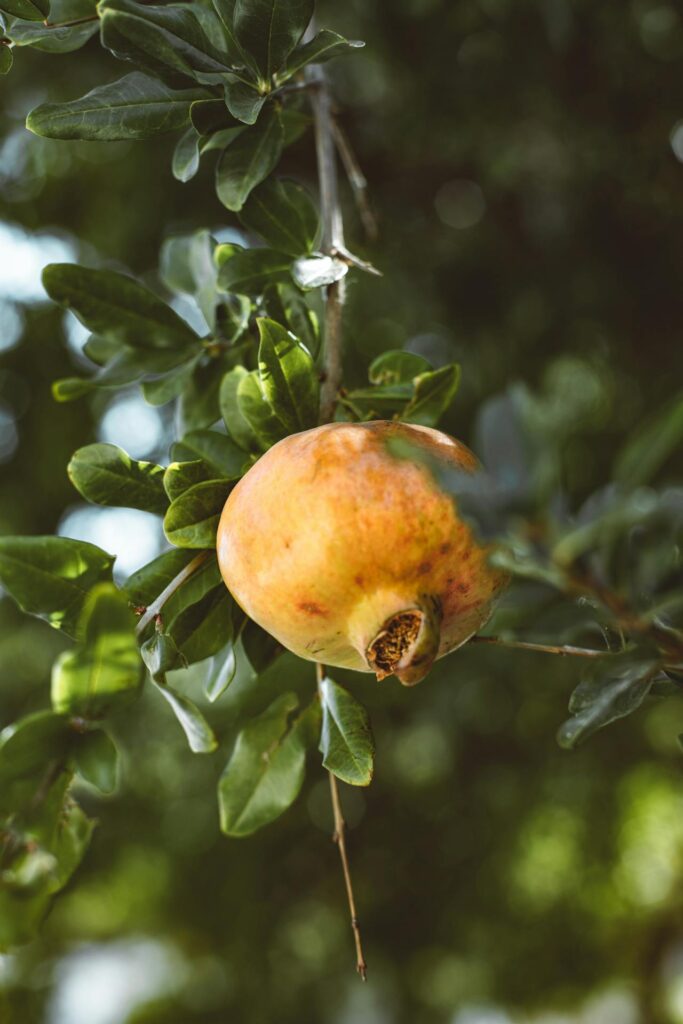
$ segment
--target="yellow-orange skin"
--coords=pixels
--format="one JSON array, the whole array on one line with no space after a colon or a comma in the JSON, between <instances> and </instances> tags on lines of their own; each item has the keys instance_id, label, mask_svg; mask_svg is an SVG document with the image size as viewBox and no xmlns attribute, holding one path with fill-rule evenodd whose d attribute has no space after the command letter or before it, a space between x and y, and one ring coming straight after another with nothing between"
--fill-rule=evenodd
<instances>
[{"instance_id":1,"label":"yellow-orange skin","mask_svg":"<svg viewBox=\"0 0 683 1024\"><path fill-rule=\"evenodd\" d=\"M451 497L443 492L427 469L414 461L394 459L385 446L389 439L402 438L455 468L476 472L479 463L465 445L434 429L386 421L358 424L330 424L287 437L269 450L242 478L228 497L218 528L217 553L223 579L242 609L281 643L300 657L330 665L371 672L364 651L390 616L417 605L424 596L438 597L442 611L439 658L462 644L482 626L507 578L487 565L487 550L477 543L469 527L460 520Z\"/></svg>"}]
</instances>

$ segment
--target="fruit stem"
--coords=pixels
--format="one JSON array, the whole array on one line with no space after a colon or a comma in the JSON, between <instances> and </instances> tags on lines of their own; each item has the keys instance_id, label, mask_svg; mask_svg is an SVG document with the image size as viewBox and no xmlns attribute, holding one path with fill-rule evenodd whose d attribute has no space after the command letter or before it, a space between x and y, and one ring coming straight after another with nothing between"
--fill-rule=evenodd
<instances>
[{"instance_id":1,"label":"fruit stem","mask_svg":"<svg viewBox=\"0 0 683 1024\"><path fill-rule=\"evenodd\" d=\"M332 838L339 850L346 890L350 916L351 925L354 937L356 952L356 968L358 973L363 981L367 981L367 967L364 956L359 922L357 914L353 887L346 845L346 823L342 811L337 778L332 772L328 771L334 820L334 830ZM321 684L326 672L322 664L316 663L316 674L319 694Z\"/></svg>"}]
</instances>

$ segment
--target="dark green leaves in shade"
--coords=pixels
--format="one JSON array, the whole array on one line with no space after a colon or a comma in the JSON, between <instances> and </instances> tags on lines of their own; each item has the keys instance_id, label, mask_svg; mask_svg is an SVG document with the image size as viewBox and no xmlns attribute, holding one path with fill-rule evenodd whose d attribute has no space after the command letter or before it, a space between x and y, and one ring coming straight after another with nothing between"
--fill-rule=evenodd
<instances>
[{"instance_id":1,"label":"dark green leaves in shade","mask_svg":"<svg viewBox=\"0 0 683 1024\"><path fill-rule=\"evenodd\" d=\"M86 597L78 622L78 642L75 648L62 653L53 666L52 679L52 704L56 711L88 718L99 718L106 714L115 706L138 695L143 679L143 667L135 635L135 617L129 606L125 595L111 583L101 583L94 587Z\"/></svg>"},{"instance_id":2,"label":"dark green leaves in shade","mask_svg":"<svg viewBox=\"0 0 683 1024\"><path fill-rule=\"evenodd\" d=\"M118 751L110 736L104 730L99 729L76 735L74 746L73 757L75 766L82 778L105 794L110 794L116 789L118 768Z\"/></svg>"},{"instance_id":3,"label":"dark green leaves in shade","mask_svg":"<svg viewBox=\"0 0 683 1024\"><path fill-rule=\"evenodd\" d=\"M123 588L129 600L134 606L145 607L151 603L195 556L191 550L172 549L165 552L132 574L126 581Z\"/></svg>"},{"instance_id":4,"label":"dark green leaves in shade","mask_svg":"<svg viewBox=\"0 0 683 1024\"><path fill-rule=\"evenodd\" d=\"M216 168L216 189L219 199L229 210L237 211L241 210L251 191L267 177L278 163L284 143L284 131L279 111L273 107L261 116L255 125L240 133L222 153Z\"/></svg>"},{"instance_id":5,"label":"dark green leaves in shade","mask_svg":"<svg viewBox=\"0 0 683 1024\"><path fill-rule=\"evenodd\" d=\"M173 90L157 79L140 72L134 72L119 80L96 88L79 99L60 104L45 104L33 110L28 116L27 127L37 135L55 139L73 139L106 141L146 139L161 133L175 131L188 123L191 103L204 95L200 89Z\"/></svg>"},{"instance_id":6,"label":"dark green leaves in shade","mask_svg":"<svg viewBox=\"0 0 683 1024\"><path fill-rule=\"evenodd\" d=\"M320 685L320 694L322 706L322 727L319 748L323 755L323 765L341 780L351 785L365 786L371 782L373 773L374 744L368 716L364 707L346 690L329 678L324 678Z\"/></svg>"},{"instance_id":7,"label":"dark green leaves in shade","mask_svg":"<svg viewBox=\"0 0 683 1024\"><path fill-rule=\"evenodd\" d=\"M49 297L66 309L70 309L89 330L134 348L186 350L198 343L197 334L172 309L149 290L131 278L117 272L91 269L72 264L49 264L42 273L43 284Z\"/></svg>"},{"instance_id":8,"label":"dark green leaves in shade","mask_svg":"<svg viewBox=\"0 0 683 1024\"><path fill-rule=\"evenodd\" d=\"M240 220L247 229L256 233L273 249L297 257L312 251L317 239L319 228L319 218L317 210L307 191L295 181L270 179L254 189L240 214Z\"/></svg>"},{"instance_id":9,"label":"dark green leaves in shade","mask_svg":"<svg viewBox=\"0 0 683 1024\"><path fill-rule=\"evenodd\" d=\"M461 373L459 364L451 364L437 370L420 374L414 381L414 395L402 413L401 419L406 422L432 427L437 425L441 417L452 403L459 386Z\"/></svg>"},{"instance_id":10,"label":"dark green leaves in shade","mask_svg":"<svg viewBox=\"0 0 683 1024\"><path fill-rule=\"evenodd\" d=\"M167 685L155 681L154 684L171 707L186 736L190 749L195 753L210 753L215 750L218 745L217 739L212 729L202 714L193 702Z\"/></svg>"},{"instance_id":11,"label":"dark green leaves in shade","mask_svg":"<svg viewBox=\"0 0 683 1024\"><path fill-rule=\"evenodd\" d=\"M138 4L132 0L102 0L99 5L102 43L118 57L132 60L160 73L174 72L199 82L218 81L230 68L229 59L215 47L203 30L200 20L189 7Z\"/></svg>"},{"instance_id":12,"label":"dark green leaves in shade","mask_svg":"<svg viewBox=\"0 0 683 1024\"><path fill-rule=\"evenodd\" d=\"M75 734L66 716L57 714L52 711L41 711L30 715L9 726L0 733L0 788L15 779L44 772L45 766L51 762L64 762L69 755L75 738Z\"/></svg>"},{"instance_id":13,"label":"dark green leaves in shade","mask_svg":"<svg viewBox=\"0 0 683 1024\"><path fill-rule=\"evenodd\" d=\"M627 652L620 655L608 656L590 669L571 697L569 709L573 716L559 730L558 741L561 746L570 749L577 746L600 728L628 715L639 708L650 692L659 666L657 662L637 652Z\"/></svg>"},{"instance_id":14,"label":"dark green leaves in shade","mask_svg":"<svg viewBox=\"0 0 683 1024\"><path fill-rule=\"evenodd\" d=\"M5 44L0 44L0 75L8 74L12 67L13 63L13 51Z\"/></svg>"},{"instance_id":15,"label":"dark green leaves in shade","mask_svg":"<svg viewBox=\"0 0 683 1024\"><path fill-rule=\"evenodd\" d=\"M164 469L158 465L134 460L123 449L111 444L100 443L88 445L76 451L72 457L67 470L70 479L81 495L89 501L99 505L127 507L162 514L166 511L169 503L163 484Z\"/></svg>"},{"instance_id":16,"label":"dark green leaves in shade","mask_svg":"<svg viewBox=\"0 0 683 1024\"><path fill-rule=\"evenodd\" d=\"M42 21L48 18L50 9L49 0L3 0L0 3L0 11L4 12L12 16L28 21Z\"/></svg>"},{"instance_id":17,"label":"dark green leaves in shade","mask_svg":"<svg viewBox=\"0 0 683 1024\"><path fill-rule=\"evenodd\" d=\"M164 519L164 531L169 541L176 546L188 548L210 548L215 545L217 528L221 513L231 487L231 480L220 479L198 483L182 493L170 505Z\"/></svg>"},{"instance_id":18,"label":"dark green leaves in shade","mask_svg":"<svg viewBox=\"0 0 683 1024\"><path fill-rule=\"evenodd\" d=\"M288 433L296 432L313 426L317 423L319 399L319 384L313 360L309 352L299 343L297 339L276 322L266 318L260 318L258 322L260 341L258 356L259 372L263 395Z\"/></svg>"},{"instance_id":19,"label":"dark green leaves in shade","mask_svg":"<svg viewBox=\"0 0 683 1024\"><path fill-rule=\"evenodd\" d=\"M329 30L323 29L307 42L297 47L289 56L284 67L277 76L278 82L282 82L291 77L308 64L315 63L322 63L335 57L363 47L364 43L358 40L348 40L337 33Z\"/></svg>"},{"instance_id":20,"label":"dark green leaves in shade","mask_svg":"<svg viewBox=\"0 0 683 1024\"><path fill-rule=\"evenodd\" d=\"M50 22L48 26L41 21L15 21L7 27L6 32L17 46L25 46L52 53L69 53L79 48L99 31L99 23L96 17L96 0L54 0L50 5Z\"/></svg>"},{"instance_id":21,"label":"dark green leaves in shade","mask_svg":"<svg viewBox=\"0 0 683 1024\"><path fill-rule=\"evenodd\" d=\"M231 836L247 836L279 817L295 800L302 786L305 767L305 747L302 735L291 722L291 716L298 706L297 696L287 693L276 699L264 713L250 721L238 735L232 755L220 780L218 793L222 831Z\"/></svg>"},{"instance_id":22,"label":"dark green leaves in shade","mask_svg":"<svg viewBox=\"0 0 683 1024\"><path fill-rule=\"evenodd\" d=\"M232 439L242 448L246 451L256 451L259 447L259 442L239 406L238 395L239 384L249 372L242 366L238 366L225 374L221 382L219 397L220 410L226 427Z\"/></svg>"},{"instance_id":23,"label":"dark green leaves in shade","mask_svg":"<svg viewBox=\"0 0 683 1024\"><path fill-rule=\"evenodd\" d=\"M313 14L315 0L236 0L234 8L234 36L241 49L250 59L262 80L268 82L283 64L288 56L300 41Z\"/></svg>"},{"instance_id":24,"label":"dark green leaves in shade","mask_svg":"<svg viewBox=\"0 0 683 1024\"><path fill-rule=\"evenodd\" d=\"M683 445L683 392L669 402L644 424L640 425L624 447L617 461L615 475L618 481L628 486L640 486L651 481L673 453L680 450Z\"/></svg>"},{"instance_id":25,"label":"dark green leaves in shade","mask_svg":"<svg viewBox=\"0 0 683 1024\"><path fill-rule=\"evenodd\" d=\"M74 637L78 619L87 594L96 583L111 580L114 558L94 545L85 542L57 537L0 537L0 583L25 611L38 616Z\"/></svg>"},{"instance_id":26,"label":"dark green leaves in shade","mask_svg":"<svg viewBox=\"0 0 683 1024\"><path fill-rule=\"evenodd\" d=\"M231 253L226 261L221 264L218 277L219 286L225 290L252 297L257 297L270 285L291 282L291 272L292 259L288 254L267 248L256 248ZM221 259L224 252L224 245L217 248L217 258Z\"/></svg>"},{"instance_id":27,"label":"dark green leaves in shade","mask_svg":"<svg viewBox=\"0 0 683 1024\"><path fill-rule=\"evenodd\" d=\"M186 664L193 664L218 654L233 638L233 617L235 610L235 602L226 587L221 582L196 603L190 605L178 614L167 629L180 655L182 662Z\"/></svg>"},{"instance_id":28,"label":"dark green leaves in shade","mask_svg":"<svg viewBox=\"0 0 683 1024\"><path fill-rule=\"evenodd\" d=\"M233 81L225 85L225 100L227 108L236 119L248 125L253 125L256 121L265 101L267 96L258 92L254 87L240 81Z\"/></svg>"}]
</instances>

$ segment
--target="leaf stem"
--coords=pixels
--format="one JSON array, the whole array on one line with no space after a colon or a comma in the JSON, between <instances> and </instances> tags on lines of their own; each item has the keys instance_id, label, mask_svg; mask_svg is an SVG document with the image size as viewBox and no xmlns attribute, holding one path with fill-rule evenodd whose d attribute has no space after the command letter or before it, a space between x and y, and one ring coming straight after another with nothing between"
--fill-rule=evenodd
<instances>
[{"instance_id":1,"label":"leaf stem","mask_svg":"<svg viewBox=\"0 0 683 1024\"><path fill-rule=\"evenodd\" d=\"M314 122L320 197L322 228L321 251L332 256L344 248L344 235L342 214L339 196L336 151L333 124L332 100L326 76L320 65L309 68L309 80L317 86L311 93ZM328 286L325 299L325 341L324 378L321 389L320 410L320 421L324 423L333 420L342 381L342 316L346 293L345 282L344 278Z\"/></svg>"},{"instance_id":2,"label":"leaf stem","mask_svg":"<svg viewBox=\"0 0 683 1024\"><path fill-rule=\"evenodd\" d=\"M157 616L167 601L192 574L206 561L210 554L209 550L202 551L186 565L147 608L137 623L135 632L137 637L141 636L149 625Z\"/></svg>"},{"instance_id":3,"label":"leaf stem","mask_svg":"<svg viewBox=\"0 0 683 1024\"><path fill-rule=\"evenodd\" d=\"M358 973L363 981L367 981L367 967L363 951L360 924L358 918L346 844L346 823L342 811L337 778L332 772L328 771L334 822L334 830L332 838L339 850L348 902L351 926L353 932L356 952L356 968ZM325 673L323 664L316 663L316 676L319 691Z\"/></svg>"},{"instance_id":4,"label":"leaf stem","mask_svg":"<svg viewBox=\"0 0 683 1024\"><path fill-rule=\"evenodd\" d=\"M73 20L55 23L45 20L43 24L45 28L61 28L74 27L83 24L100 20L98 14L93 14L95 15L87 16Z\"/></svg>"},{"instance_id":5,"label":"leaf stem","mask_svg":"<svg viewBox=\"0 0 683 1024\"><path fill-rule=\"evenodd\" d=\"M469 642L474 643L486 644L563 656L573 656L591 658L609 656L612 652L605 650L578 647L569 645L549 645L523 641L509 640L499 637L480 636L476 635L471 638Z\"/></svg>"}]
</instances>

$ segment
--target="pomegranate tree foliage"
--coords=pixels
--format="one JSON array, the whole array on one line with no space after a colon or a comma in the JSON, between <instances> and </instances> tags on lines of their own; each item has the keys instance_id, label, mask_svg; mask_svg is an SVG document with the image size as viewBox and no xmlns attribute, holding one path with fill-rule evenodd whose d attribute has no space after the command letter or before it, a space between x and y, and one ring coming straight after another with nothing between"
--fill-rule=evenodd
<instances>
[{"instance_id":1,"label":"pomegranate tree foliage","mask_svg":"<svg viewBox=\"0 0 683 1024\"><path fill-rule=\"evenodd\" d=\"M179 131L171 166L178 181L190 180L203 158L215 160L215 190L220 204L237 215L250 246L219 242L205 229L168 240L161 251L159 292L123 274L67 264L47 266L43 283L51 300L74 313L91 334L84 349L93 366L89 376L56 381L53 394L59 402L138 384L151 405L176 404L179 429L166 466L137 461L112 444L92 444L75 451L67 469L76 491L95 504L139 509L161 515L169 549L118 586L112 578L113 558L94 545L58 537L1 537L0 581L24 611L43 618L74 641L52 668L52 707L15 722L0 737L0 802L4 866L0 908L0 948L29 939L85 853L93 825L68 793L75 772L106 794L116 787L117 751L105 725L108 716L138 698L142 685L155 686L172 708L193 752L212 753L219 744L210 723L170 673L200 663L206 697L214 702L228 689L241 657L262 673L282 650L240 611L221 581L213 548L218 518L230 489L264 451L283 437L316 424L322 366L321 290L357 268L353 256L321 250L320 216L315 200L296 182L276 176L281 154L311 125L308 67L361 46L326 29L304 36L313 13L313 0L230 0L161 6L117 0L3 0L0 71L7 72L21 46L68 54L99 32L102 46L135 69L67 103L40 105L27 119L33 133L61 140L140 140ZM678 692L683 681L682 489L656 489L657 475L683 437L683 401L680 397L627 439L610 483L574 508L562 488L563 453L577 425L544 399L517 385L480 409L475 434L485 471L472 479L429 465L482 537L494 544L492 559L512 575L515 600L503 603L490 628L501 638L590 647L602 654L589 660L570 702L571 717L559 730L560 744L571 748L598 728L637 709L644 701ZM218 791L221 829L230 836L248 835L281 814L300 793L308 752L319 748L324 766L350 785L368 785L373 773L373 740L367 713L336 681L327 678L303 708L294 694L284 693L242 728L231 752ZM455 364L435 368L411 351L389 351L370 364L368 386L341 391L337 419L390 418L434 427L456 397L461 369ZM560 595L551 637L534 630L540 595ZM205 331L195 331L172 307L173 296L190 297L204 316ZM420 456L412 450L395 450L396 458Z\"/></svg>"}]
</instances>

